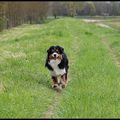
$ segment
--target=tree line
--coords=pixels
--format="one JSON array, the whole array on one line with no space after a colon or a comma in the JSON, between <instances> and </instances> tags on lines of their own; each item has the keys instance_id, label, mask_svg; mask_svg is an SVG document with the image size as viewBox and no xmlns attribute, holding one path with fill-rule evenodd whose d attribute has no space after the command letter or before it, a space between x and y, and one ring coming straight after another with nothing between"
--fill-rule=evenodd
<instances>
[{"instance_id":1,"label":"tree line","mask_svg":"<svg viewBox=\"0 0 120 120\"><path fill-rule=\"evenodd\" d=\"M34 24L35 23L42 23L47 17L48 16L54 16L55 18L58 16L72 16L70 17L79 16L94 16L98 15L103 16L119 16L120 14L120 2L113 2L115 1L110 2L106 1L102 2L86 2L88 1L82 2L61 2L55 1L57 2L0 2L0 31L4 29L6 29L20 25L26 23Z\"/></svg>"},{"instance_id":2,"label":"tree line","mask_svg":"<svg viewBox=\"0 0 120 120\"><path fill-rule=\"evenodd\" d=\"M25 23L29 23L31 24L35 23L39 23L43 21L47 16L47 14L49 7L49 3L45 2L0 2L0 30L6 29L20 25Z\"/></svg>"},{"instance_id":3,"label":"tree line","mask_svg":"<svg viewBox=\"0 0 120 120\"><path fill-rule=\"evenodd\" d=\"M82 1L80 2L53 2L52 5L52 14L55 16L65 16L63 15L68 16L73 16L71 17L76 16L97 16L95 15L102 16L120 16L120 2L117 1L113 2L115 1L109 2L110 1L97 2L99 1L95 2L89 2L91 1L87 2L88 1L82 2Z\"/></svg>"}]
</instances>

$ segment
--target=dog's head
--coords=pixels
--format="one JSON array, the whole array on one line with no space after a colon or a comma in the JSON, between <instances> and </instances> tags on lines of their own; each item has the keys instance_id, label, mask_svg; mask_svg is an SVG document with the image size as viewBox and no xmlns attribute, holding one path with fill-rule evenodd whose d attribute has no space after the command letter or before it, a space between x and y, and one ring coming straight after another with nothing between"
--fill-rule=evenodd
<instances>
[{"instance_id":1,"label":"dog's head","mask_svg":"<svg viewBox=\"0 0 120 120\"><path fill-rule=\"evenodd\" d=\"M64 48L60 46L51 46L47 51L48 55L48 59L51 60L52 59L56 60L57 59L62 60L62 55L64 52Z\"/></svg>"}]
</instances>

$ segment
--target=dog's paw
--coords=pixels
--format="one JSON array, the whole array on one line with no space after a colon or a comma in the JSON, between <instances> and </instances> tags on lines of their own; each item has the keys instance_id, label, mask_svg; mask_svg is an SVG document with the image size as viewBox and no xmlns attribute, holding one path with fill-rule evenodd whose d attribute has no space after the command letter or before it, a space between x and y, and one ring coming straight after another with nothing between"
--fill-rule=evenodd
<instances>
[{"instance_id":1,"label":"dog's paw","mask_svg":"<svg viewBox=\"0 0 120 120\"><path fill-rule=\"evenodd\" d=\"M55 84L51 87L54 87L52 88L59 92L63 89L62 88L60 85L56 84Z\"/></svg>"},{"instance_id":2,"label":"dog's paw","mask_svg":"<svg viewBox=\"0 0 120 120\"><path fill-rule=\"evenodd\" d=\"M66 87L66 84L61 84L61 87L64 88Z\"/></svg>"},{"instance_id":3,"label":"dog's paw","mask_svg":"<svg viewBox=\"0 0 120 120\"><path fill-rule=\"evenodd\" d=\"M54 84L53 86L52 84L52 88L57 88L58 86L58 84Z\"/></svg>"},{"instance_id":4,"label":"dog's paw","mask_svg":"<svg viewBox=\"0 0 120 120\"><path fill-rule=\"evenodd\" d=\"M66 83L62 81L61 83L61 87L64 88L67 86L67 83Z\"/></svg>"}]
</instances>

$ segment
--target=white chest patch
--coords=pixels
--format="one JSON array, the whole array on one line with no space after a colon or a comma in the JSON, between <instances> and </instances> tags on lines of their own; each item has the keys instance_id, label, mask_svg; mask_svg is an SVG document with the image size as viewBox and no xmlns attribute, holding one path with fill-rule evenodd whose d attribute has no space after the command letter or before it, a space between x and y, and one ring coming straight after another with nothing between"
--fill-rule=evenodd
<instances>
[{"instance_id":1,"label":"white chest patch","mask_svg":"<svg viewBox=\"0 0 120 120\"><path fill-rule=\"evenodd\" d=\"M51 61L47 64L51 65L51 66L53 69L53 71L51 71L51 75L53 76L57 76L65 74L66 72L65 67L64 69L60 69L58 66L58 65L61 61L57 59L55 60L49 60Z\"/></svg>"}]
</instances>

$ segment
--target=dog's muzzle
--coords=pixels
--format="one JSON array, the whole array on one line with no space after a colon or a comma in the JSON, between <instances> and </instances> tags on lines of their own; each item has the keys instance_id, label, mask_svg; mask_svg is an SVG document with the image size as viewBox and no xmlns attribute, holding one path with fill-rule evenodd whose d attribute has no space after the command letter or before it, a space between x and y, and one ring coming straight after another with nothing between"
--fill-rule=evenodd
<instances>
[{"instance_id":1,"label":"dog's muzzle","mask_svg":"<svg viewBox=\"0 0 120 120\"><path fill-rule=\"evenodd\" d=\"M54 52L52 55L53 58L57 58L59 56L58 53Z\"/></svg>"}]
</instances>

